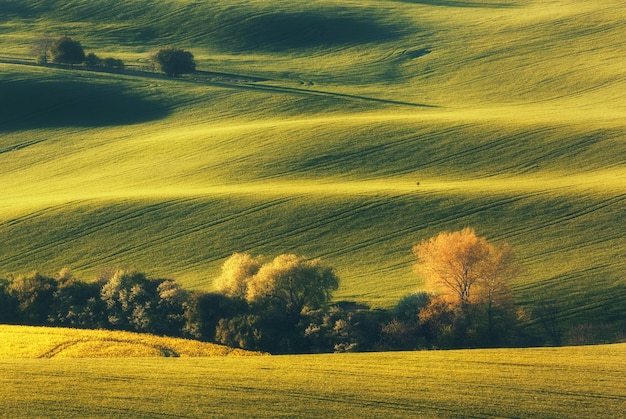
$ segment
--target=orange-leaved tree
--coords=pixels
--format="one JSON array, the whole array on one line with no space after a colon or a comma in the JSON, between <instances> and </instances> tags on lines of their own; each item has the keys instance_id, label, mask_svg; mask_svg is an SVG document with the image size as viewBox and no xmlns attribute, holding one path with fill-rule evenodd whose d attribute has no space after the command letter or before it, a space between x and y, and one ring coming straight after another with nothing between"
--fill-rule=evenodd
<instances>
[{"instance_id":1,"label":"orange-leaved tree","mask_svg":"<svg viewBox=\"0 0 626 419\"><path fill-rule=\"evenodd\" d=\"M462 309L467 314L471 313L470 305L480 304L486 314L489 340L493 342L495 338L495 317L497 313L510 315L513 311L513 299L507 282L520 273L521 267L515 260L514 254L509 244L493 245L485 237L477 236L472 228L465 228L461 231L443 232L413 247L413 252L418 260L415 266L416 271L422 275L429 287L439 291Z\"/></svg>"},{"instance_id":2,"label":"orange-leaved tree","mask_svg":"<svg viewBox=\"0 0 626 419\"><path fill-rule=\"evenodd\" d=\"M502 297L509 291L506 282L519 273L519 267L515 261L512 250L508 244L497 246L488 242L486 238L478 236L472 228L465 228L461 231L449 232L443 232L413 247L413 252L418 260L415 266L416 271L423 275L428 285L449 295L457 302L463 305L482 299L487 302L494 302L498 297Z\"/></svg>"}]
</instances>

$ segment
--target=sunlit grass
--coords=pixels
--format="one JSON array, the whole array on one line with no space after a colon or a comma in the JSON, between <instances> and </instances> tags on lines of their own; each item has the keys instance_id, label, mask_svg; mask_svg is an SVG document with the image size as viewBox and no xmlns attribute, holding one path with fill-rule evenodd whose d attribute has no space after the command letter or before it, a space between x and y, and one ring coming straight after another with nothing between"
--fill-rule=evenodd
<instances>
[{"instance_id":1,"label":"sunlit grass","mask_svg":"<svg viewBox=\"0 0 626 419\"><path fill-rule=\"evenodd\" d=\"M0 360L0 379L4 385L2 413L8 416L85 417L150 417L165 415L181 417L234 416L274 417L282 415L293 417L486 417L621 417L626 391L623 377L626 372L626 348L621 344L587 347L459 351L448 351L300 356L188 358L170 359L92 359Z\"/></svg>"},{"instance_id":2,"label":"sunlit grass","mask_svg":"<svg viewBox=\"0 0 626 419\"><path fill-rule=\"evenodd\" d=\"M0 277L38 270L51 274L68 265L78 277L90 281L103 267L125 267L173 278L189 288L211 290L222 262L235 251L270 256L290 252L320 258L335 268L343 283L334 298L387 307L424 285L412 269L411 246L442 231L471 226L494 242L509 241L526 271L511 284L518 304L530 311L539 300L554 300L560 310L558 323L564 333L576 325L606 325L623 331L626 295L623 224L626 219L626 76L624 62L626 8L622 0L536 2L499 0L357 1L343 6L334 1L247 0L199 1L30 0L0 2L0 57L28 57L31 42L44 33L68 35L81 41L88 52L121 58L133 69L145 65L149 52L169 44L193 51L201 70L254 76L265 81L222 85L199 79L168 80L0 63ZM209 416L300 417L622 417L626 352L623 344L593 347L234 358L213 356L243 353L205 343L129 333L6 326L0 328L1 417L205 417Z\"/></svg>"},{"instance_id":3,"label":"sunlit grass","mask_svg":"<svg viewBox=\"0 0 626 419\"><path fill-rule=\"evenodd\" d=\"M1 325L0 330L0 359L70 358L99 358L158 357L182 357L241 356L255 355L255 353L214 344L190 340L118 331L94 330L16 326Z\"/></svg>"}]
</instances>

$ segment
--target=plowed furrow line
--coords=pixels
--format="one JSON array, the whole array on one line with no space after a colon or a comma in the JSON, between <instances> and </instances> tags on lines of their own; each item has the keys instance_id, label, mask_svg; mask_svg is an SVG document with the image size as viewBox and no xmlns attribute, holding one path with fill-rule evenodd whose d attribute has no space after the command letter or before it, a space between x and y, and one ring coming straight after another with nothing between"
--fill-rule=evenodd
<instances>
[{"instance_id":1,"label":"plowed furrow line","mask_svg":"<svg viewBox=\"0 0 626 419\"><path fill-rule=\"evenodd\" d=\"M161 210L167 207L174 205L180 200L156 204L146 207L139 208L113 218L93 224L88 227L69 231L63 238L62 244L66 245L73 242L102 230L106 228L110 228L125 222L139 218L155 211ZM59 246L58 240L53 241L37 244L35 248L29 249L0 260L0 263L4 263L13 262L22 259L31 259L31 256L44 252Z\"/></svg>"},{"instance_id":2,"label":"plowed furrow line","mask_svg":"<svg viewBox=\"0 0 626 419\"><path fill-rule=\"evenodd\" d=\"M130 253L135 253L144 252L150 248L161 247L176 240L186 236L202 232L214 227L230 222L236 221L254 214L285 203L294 198L283 198L264 203L229 215L221 218L194 225L171 234L157 238L151 238L145 243L119 247L117 251L99 258L90 260L88 263L80 266L81 269L90 269L102 264L110 263L121 256Z\"/></svg>"},{"instance_id":3,"label":"plowed furrow line","mask_svg":"<svg viewBox=\"0 0 626 419\"><path fill-rule=\"evenodd\" d=\"M1 222L0 223L0 229L4 227L10 227L17 226L21 224L40 217L57 212L65 208L69 208L77 204L79 201L71 201L57 206L53 206L45 208L14 218Z\"/></svg>"},{"instance_id":4,"label":"plowed furrow line","mask_svg":"<svg viewBox=\"0 0 626 419\"><path fill-rule=\"evenodd\" d=\"M422 230L444 225L452 221L459 220L476 214L482 212L487 211L514 203L524 198L522 197L508 197L475 207L468 210L461 214L457 213L451 214L438 219L425 221L406 228L396 229L393 231L361 242L353 245L342 247L321 255L323 257L327 257L343 255L375 245L379 245L410 234Z\"/></svg>"},{"instance_id":5,"label":"plowed furrow line","mask_svg":"<svg viewBox=\"0 0 626 419\"><path fill-rule=\"evenodd\" d=\"M46 141L45 139L35 139L33 140L27 141L7 147L3 149L0 149L0 154L10 153L8 152L16 151L35 145L40 143Z\"/></svg>"},{"instance_id":6,"label":"plowed furrow line","mask_svg":"<svg viewBox=\"0 0 626 419\"><path fill-rule=\"evenodd\" d=\"M322 225L327 226L351 219L360 213L373 210L386 204L387 203L382 200L364 204L334 213L325 217L315 219L309 223L278 233L266 234L260 239L246 241L242 246L241 251L252 252L256 250L281 241L291 237L295 237L317 229ZM209 263L220 261L231 255L227 250L226 251L217 253L198 261L185 265L188 267L193 267Z\"/></svg>"},{"instance_id":7,"label":"plowed furrow line","mask_svg":"<svg viewBox=\"0 0 626 419\"><path fill-rule=\"evenodd\" d=\"M447 153L445 156L425 161L416 167L422 169L457 161L470 156L474 156L478 153L482 153L487 151L494 150L513 144L517 144L526 141L531 141L537 136L547 132L551 132L555 129L551 127L544 127L533 130L529 130L522 133L517 133L513 135L505 136L493 141L464 149L455 153Z\"/></svg>"},{"instance_id":8,"label":"plowed furrow line","mask_svg":"<svg viewBox=\"0 0 626 419\"><path fill-rule=\"evenodd\" d=\"M527 235L533 232L545 229L546 228L579 218L589 215L612 206L622 204L626 199L626 194L611 197L598 202L585 208L578 210L569 212L543 223L535 223L528 225L524 225L520 228L512 229L503 234L498 238L507 239L522 235Z\"/></svg>"}]
</instances>

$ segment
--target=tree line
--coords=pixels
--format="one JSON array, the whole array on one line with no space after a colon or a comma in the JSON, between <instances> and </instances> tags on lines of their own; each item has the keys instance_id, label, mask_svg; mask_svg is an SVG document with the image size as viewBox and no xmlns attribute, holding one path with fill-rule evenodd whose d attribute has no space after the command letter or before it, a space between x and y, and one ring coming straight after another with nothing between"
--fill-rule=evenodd
<instances>
[{"instance_id":1,"label":"tree line","mask_svg":"<svg viewBox=\"0 0 626 419\"><path fill-rule=\"evenodd\" d=\"M413 250L416 257L415 269L425 279L430 292L421 291L407 295L390 309L374 309L352 302L333 302L333 293L338 289L340 281L334 270L319 259L310 259L291 254L280 255L269 261L243 253L235 253L225 261L213 292L184 290L175 280L149 277L143 273L125 270L104 271L92 282L78 280L67 268L52 277L36 273L0 279L0 323L125 330L204 340L241 348L276 353L312 353L342 351L363 351L516 346L556 343L548 334L529 333L522 325L528 318L515 305L508 283L521 269L508 245L493 245L470 229L455 232L440 234L415 246Z\"/></svg>"},{"instance_id":2,"label":"tree line","mask_svg":"<svg viewBox=\"0 0 626 419\"><path fill-rule=\"evenodd\" d=\"M31 50L37 64L46 65L51 61L55 63L74 66L83 64L87 68L94 69L101 68L122 70L125 66L123 60L111 57L102 58L92 52L87 55L80 42L64 36L54 39L47 34L33 42ZM192 52L169 46L157 51L149 57L155 71L159 71L170 77L174 77L195 72L196 64Z\"/></svg>"}]
</instances>

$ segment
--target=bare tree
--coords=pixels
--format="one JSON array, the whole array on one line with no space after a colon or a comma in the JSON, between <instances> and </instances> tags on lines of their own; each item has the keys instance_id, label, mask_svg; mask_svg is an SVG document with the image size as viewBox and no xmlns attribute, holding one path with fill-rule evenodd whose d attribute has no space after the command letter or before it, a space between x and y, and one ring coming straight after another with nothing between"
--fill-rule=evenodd
<instances>
[{"instance_id":1,"label":"bare tree","mask_svg":"<svg viewBox=\"0 0 626 419\"><path fill-rule=\"evenodd\" d=\"M555 300L540 300L539 302L533 311L534 316L538 319L544 330L554 346L561 346L561 333L558 321L560 309Z\"/></svg>"},{"instance_id":2,"label":"bare tree","mask_svg":"<svg viewBox=\"0 0 626 419\"><path fill-rule=\"evenodd\" d=\"M513 303L513 298L512 293L508 285L508 281L518 275L522 270L520 265L515 261L515 257L512 248L506 243L499 246L491 246L488 260L486 264L484 273L478 285L477 293L479 301L483 302L486 306L489 337L493 340L494 330L494 314L498 308L504 311L512 311Z\"/></svg>"},{"instance_id":3,"label":"bare tree","mask_svg":"<svg viewBox=\"0 0 626 419\"><path fill-rule=\"evenodd\" d=\"M54 41L52 37L48 32L39 38L35 39L31 45L31 52L35 58L37 64L44 65L48 64L49 58L50 50Z\"/></svg>"}]
</instances>

